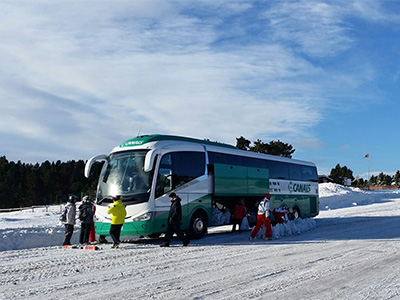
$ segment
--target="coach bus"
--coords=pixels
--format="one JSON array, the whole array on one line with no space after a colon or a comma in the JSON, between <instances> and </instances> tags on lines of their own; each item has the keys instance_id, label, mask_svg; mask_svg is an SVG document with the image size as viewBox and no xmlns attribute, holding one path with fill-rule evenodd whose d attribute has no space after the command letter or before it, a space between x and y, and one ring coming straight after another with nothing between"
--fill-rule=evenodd
<instances>
[{"instance_id":1,"label":"coach bus","mask_svg":"<svg viewBox=\"0 0 400 300\"><path fill-rule=\"evenodd\" d=\"M126 141L116 147L107 155L97 155L88 160L85 166L85 176L89 177L91 166L97 161L104 161L97 187L95 225L97 234L108 235L112 216L107 214L107 209L112 203L112 196L119 196L126 207L127 214L121 235L158 236L167 230L167 219L170 205L169 194L174 191L182 200L182 218L181 229L186 230L192 240L202 238L211 224L213 207L219 205L229 209L240 199L245 199L245 203L248 208L255 207L266 192L271 194L271 209L283 205L291 209L294 218L306 218L316 216L319 212L318 181L317 169L314 163L242 150L227 144L179 136L163 135L144 135Z\"/></svg>"}]
</instances>

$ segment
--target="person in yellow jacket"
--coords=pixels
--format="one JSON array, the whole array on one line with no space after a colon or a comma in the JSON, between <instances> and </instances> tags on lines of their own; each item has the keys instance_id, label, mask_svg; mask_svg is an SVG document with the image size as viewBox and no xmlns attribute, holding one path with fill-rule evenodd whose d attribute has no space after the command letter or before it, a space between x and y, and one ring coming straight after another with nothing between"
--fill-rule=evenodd
<instances>
[{"instance_id":1,"label":"person in yellow jacket","mask_svg":"<svg viewBox=\"0 0 400 300\"><path fill-rule=\"evenodd\" d=\"M113 197L114 202L112 206L108 209L107 214L112 214L111 226L109 231L110 235L113 240L114 244L113 244L112 248L118 248L118 247L120 243L120 235L122 227L125 221L126 214L126 209L119 195L118 197Z\"/></svg>"}]
</instances>

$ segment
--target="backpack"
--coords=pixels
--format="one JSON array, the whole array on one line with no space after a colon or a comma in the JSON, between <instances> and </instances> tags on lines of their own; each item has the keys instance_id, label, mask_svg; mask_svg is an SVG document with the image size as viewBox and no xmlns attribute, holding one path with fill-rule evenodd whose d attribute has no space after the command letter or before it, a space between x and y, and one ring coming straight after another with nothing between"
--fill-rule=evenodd
<instances>
[{"instance_id":1,"label":"backpack","mask_svg":"<svg viewBox=\"0 0 400 300\"><path fill-rule=\"evenodd\" d=\"M79 208L79 220L84 221L87 216L87 207L83 206L84 207Z\"/></svg>"},{"instance_id":2,"label":"backpack","mask_svg":"<svg viewBox=\"0 0 400 300\"><path fill-rule=\"evenodd\" d=\"M60 221L62 222L66 222L66 217L67 219L66 215L66 211L68 210L64 209L64 211L59 218Z\"/></svg>"}]
</instances>

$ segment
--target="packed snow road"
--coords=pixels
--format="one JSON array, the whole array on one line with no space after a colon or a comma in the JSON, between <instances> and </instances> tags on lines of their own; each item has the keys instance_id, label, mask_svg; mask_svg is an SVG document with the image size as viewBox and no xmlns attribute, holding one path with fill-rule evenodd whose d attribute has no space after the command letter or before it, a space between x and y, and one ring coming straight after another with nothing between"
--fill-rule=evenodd
<instances>
[{"instance_id":1,"label":"packed snow road","mask_svg":"<svg viewBox=\"0 0 400 300\"><path fill-rule=\"evenodd\" d=\"M253 244L248 241L249 232L211 234L198 241L194 241L187 247L181 247L181 243L175 239L170 248L159 248L161 240L148 240L132 243L125 243L118 249L112 249L107 244L100 251L66 250L57 246L0 252L0 299L86 299L90 297L97 299L400 299L400 200L396 197L375 203L324 211L316 218L317 228L299 235L287 236L269 241L256 240Z\"/></svg>"}]
</instances>

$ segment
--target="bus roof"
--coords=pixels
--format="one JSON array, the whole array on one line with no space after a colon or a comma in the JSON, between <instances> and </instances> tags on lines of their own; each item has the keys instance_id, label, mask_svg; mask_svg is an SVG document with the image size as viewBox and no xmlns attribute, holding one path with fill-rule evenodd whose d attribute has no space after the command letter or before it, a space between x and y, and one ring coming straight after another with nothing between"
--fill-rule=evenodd
<instances>
[{"instance_id":1,"label":"bus roof","mask_svg":"<svg viewBox=\"0 0 400 300\"><path fill-rule=\"evenodd\" d=\"M279 161L295 164L300 164L311 165L315 166L315 164L311 162L305 161L284 157L261 153L251 152L252 151L241 150L234 146L227 144L218 142L214 142L207 140L202 140L194 138L170 135L155 134L153 135L146 135L138 136L134 138L128 140L122 143L112 151L124 151L123 147L124 148L139 147L149 143L167 141L176 141L194 143L201 145L207 145L212 146L207 150L216 151L223 151L225 153L229 153L231 154L270 160ZM216 150L219 148L220 150Z\"/></svg>"},{"instance_id":2,"label":"bus roof","mask_svg":"<svg viewBox=\"0 0 400 300\"><path fill-rule=\"evenodd\" d=\"M208 141L210 140L202 140L193 138L185 137L170 135L165 135L155 134L153 135L144 135L135 137L124 142L119 146L120 148L129 147L140 146L147 143L159 141L172 140L180 141L197 143L202 144L206 144L215 146L224 147L235 149L237 149L237 148L231 145L223 143Z\"/></svg>"}]
</instances>

